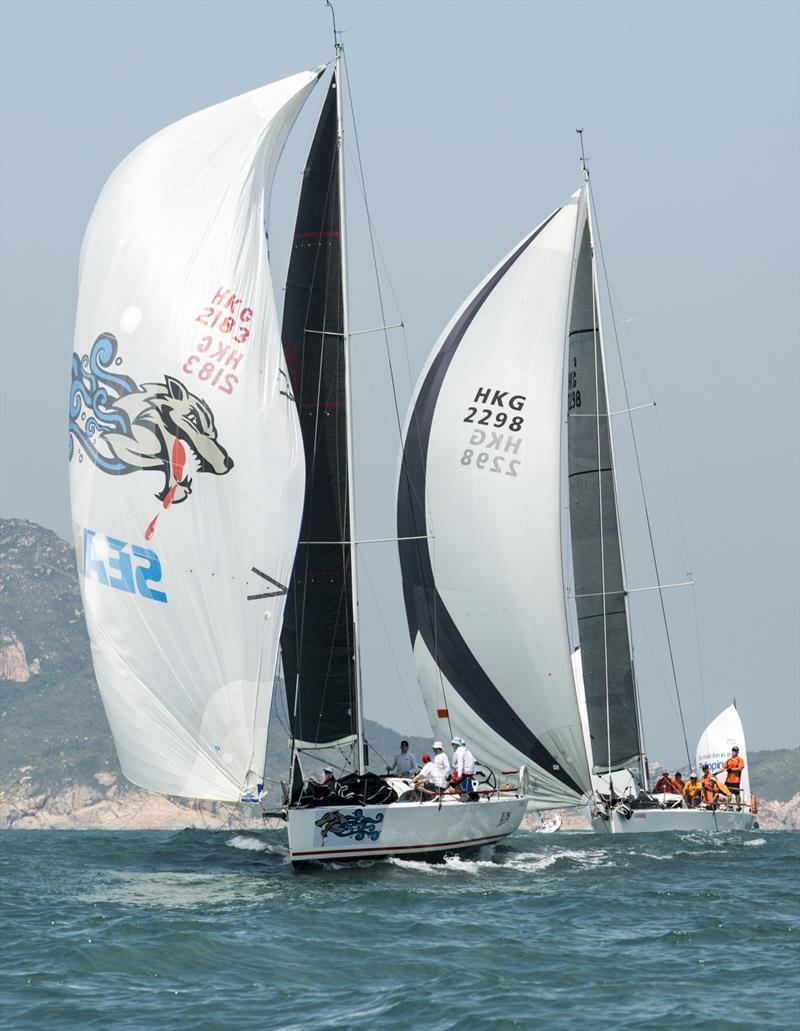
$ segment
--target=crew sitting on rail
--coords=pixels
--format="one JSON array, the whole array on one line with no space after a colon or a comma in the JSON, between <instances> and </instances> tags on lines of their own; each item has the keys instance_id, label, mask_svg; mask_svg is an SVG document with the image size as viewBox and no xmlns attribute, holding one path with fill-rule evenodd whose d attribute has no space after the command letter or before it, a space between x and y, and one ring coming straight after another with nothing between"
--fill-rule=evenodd
<instances>
[{"instance_id":1,"label":"crew sitting on rail","mask_svg":"<svg viewBox=\"0 0 800 1031\"><path fill-rule=\"evenodd\" d=\"M731 755L725 763L721 771L726 773L725 784L732 796L734 796L737 811L741 811L741 778L745 765L744 761L739 755L739 749L737 745L732 747Z\"/></svg>"},{"instance_id":2,"label":"crew sitting on rail","mask_svg":"<svg viewBox=\"0 0 800 1031\"><path fill-rule=\"evenodd\" d=\"M701 780L702 794L702 802L706 807L716 809L716 800L720 790L715 778L711 773L708 765L704 765L702 768L703 775Z\"/></svg>"},{"instance_id":3,"label":"crew sitting on rail","mask_svg":"<svg viewBox=\"0 0 800 1031\"><path fill-rule=\"evenodd\" d=\"M423 767L413 778L414 785L423 795L438 796L447 788L447 780L442 774L440 766L426 753L422 755Z\"/></svg>"},{"instance_id":4,"label":"crew sitting on rail","mask_svg":"<svg viewBox=\"0 0 800 1031\"><path fill-rule=\"evenodd\" d=\"M684 798L689 808L697 808L700 804L702 792L702 786L696 774L692 773L689 781L685 784L684 791Z\"/></svg>"}]
</instances>

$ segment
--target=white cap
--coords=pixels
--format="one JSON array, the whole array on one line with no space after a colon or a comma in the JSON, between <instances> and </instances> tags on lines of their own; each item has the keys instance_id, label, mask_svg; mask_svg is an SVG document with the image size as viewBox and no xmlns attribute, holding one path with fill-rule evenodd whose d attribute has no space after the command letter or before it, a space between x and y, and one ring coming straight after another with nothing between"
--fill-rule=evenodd
<instances>
[{"instance_id":1,"label":"white cap","mask_svg":"<svg viewBox=\"0 0 800 1031\"><path fill-rule=\"evenodd\" d=\"M433 746L431 746L435 749L443 749L443 745L442 742L438 740L433 742Z\"/></svg>"}]
</instances>

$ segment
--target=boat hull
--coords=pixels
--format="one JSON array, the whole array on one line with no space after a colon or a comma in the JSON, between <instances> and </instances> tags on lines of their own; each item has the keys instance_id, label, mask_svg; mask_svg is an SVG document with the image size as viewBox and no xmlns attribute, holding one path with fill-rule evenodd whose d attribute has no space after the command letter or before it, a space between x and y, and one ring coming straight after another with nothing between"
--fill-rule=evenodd
<instances>
[{"instance_id":1,"label":"boat hull","mask_svg":"<svg viewBox=\"0 0 800 1031\"><path fill-rule=\"evenodd\" d=\"M462 853L495 843L518 829L527 807L527 799L513 796L466 802L453 800L377 805L326 807L289 810L287 816L290 856L295 865L317 862L375 859L393 856L411 858L439 859L448 854Z\"/></svg>"},{"instance_id":2,"label":"boat hull","mask_svg":"<svg viewBox=\"0 0 800 1031\"><path fill-rule=\"evenodd\" d=\"M592 827L594 831L604 834L627 834L656 833L668 831L699 831L715 833L734 831L748 831L758 828L757 817L748 811L686 809L678 808L665 810L655 809L634 810L628 819L619 812L612 812L606 820L598 815L592 815Z\"/></svg>"}]
</instances>

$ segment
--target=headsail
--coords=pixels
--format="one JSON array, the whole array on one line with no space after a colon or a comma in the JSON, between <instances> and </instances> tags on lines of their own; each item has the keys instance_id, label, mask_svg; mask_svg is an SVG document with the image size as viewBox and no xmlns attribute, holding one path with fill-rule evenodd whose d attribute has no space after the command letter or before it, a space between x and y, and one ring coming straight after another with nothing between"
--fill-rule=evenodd
<instances>
[{"instance_id":1,"label":"headsail","mask_svg":"<svg viewBox=\"0 0 800 1031\"><path fill-rule=\"evenodd\" d=\"M576 804L591 788L570 658L561 557L560 441L563 417L562 390L566 328L576 232L584 216L577 193L516 247L487 277L460 308L436 344L417 385L407 423L399 478L398 535L406 610L420 683L436 728L442 738L452 730L468 738L477 757L498 769L528 765L532 792L539 806Z\"/></svg>"},{"instance_id":2,"label":"headsail","mask_svg":"<svg viewBox=\"0 0 800 1031\"><path fill-rule=\"evenodd\" d=\"M125 775L140 786L172 794L232 801L255 791L262 776L273 676L285 594L300 523L304 470L302 444L279 338L263 227L266 199L286 135L321 70L296 75L190 116L154 135L125 159L106 183L87 229L82 250L69 420L72 508L84 603L98 682Z\"/></svg>"},{"instance_id":3,"label":"headsail","mask_svg":"<svg viewBox=\"0 0 800 1031\"><path fill-rule=\"evenodd\" d=\"M342 266L337 104L337 77L333 75L305 168L286 289L283 326L283 346L299 414L306 461L305 504L300 541L293 569L281 641L290 725L297 745L322 745L354 740L358 727L355 644L348 495L347 402L347 374Z\"/></svg>"},{"instance_id":4,"label":"headsail","mask_svg":"<svg viewBox=\"0 0 800 1031\"><path fill-rule=\"evenodd\" d=\"M696 753L696 767L699 772L703 765L709 765L711 772L715 774L720 771L731 754L732 746L738 746L740 757L745 763L741 778L741 790L745 798L750 797L749 763L742 723L736 707L733 703L721 713L707 726L698 743Z\"/></svg>"},{"instance_id":5,"label":"headsail","mask_svg":"<svg viewBox=\"0 0 800 1031\"><path fill-rule=\"evenodd\" d=\"M566 386L569 498L569 518L575 598L593 772L600 773L638 766L642 752L627 616L616 498L597 292L594 275L589 219L585 220L580 234L569 328Z\"/></svg>"}]
</instances>

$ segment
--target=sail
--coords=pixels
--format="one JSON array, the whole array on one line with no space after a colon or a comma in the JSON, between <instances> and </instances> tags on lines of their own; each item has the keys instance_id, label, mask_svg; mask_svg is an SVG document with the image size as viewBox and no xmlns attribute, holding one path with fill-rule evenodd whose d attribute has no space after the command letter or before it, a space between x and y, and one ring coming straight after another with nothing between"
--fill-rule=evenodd
<instances>
[{"instance_id":1,"label":"sail","mask_svg":"<svg viewBox=\"0 0 800 1031\"><path fill-rule=\"evenodd\" d=\"M578 193L517 245L476 289L452 319L434 348L417 384L406 426L398 486L398 537L405 606L420 682L437 735L449 739L454 733L466 738L476 758L499 770L527 765L532 792L539 806L576 804L591 790L570 655L561 556L560 442L563 418L562 395L566 327L576 231L583 214Z\"/></svg>"},{"instance_id":2,"label":"sail","mask_svg":"<svg viewBox=\"0 0 800 1031\"><path fill-rule=\"evenodd\" d=\"M593 277L590 229L587 219L581 233L569 326L566 386L570 538L582 671L591 747L592 770L599 773L628 768L638 763L641 749L635 688L629 639L603 361L597 299Z\"/></svg>"},{"instance_id":3,"label":"sail","mask_svg":"<svg viewBox=\"0 0 800 1031\"><path fill-rule=\"evenodd\" d=\"M305 504L300 541L291 578L281 642L291 732L297 745L322 745L354 739L357 727L355 644L349 536L346 365L340 214L336 77L331 81L305 169L286 287L283 324L283 346L299 415L306 461Z\"/></svg>"},{"instance_id":4,"label":"sail","mask_svg":"<svg viewBox=\"0 0 800 1031\"><path fill-rule=\"evenodd\" d=\"M712 773L718 773L730 756L733 746L738 746L740 757L745 763L741 779L741 789L744 797L750 797L749 764L743 727L736 706L732 704L717 716L706 728L699 740L696 751L696 768L699 772L704 765L708 765Z\"/></svg>"},{"instance_id":5,"label":"sail","mask_svg":"<svg viewBox=\"0 0 800 1031\"><path fill-rule=\"evenodd\" d=\"M104 187L86 232L82 250L69 414L70 478L73 520L82 592L96 675L124 774L142 787L176 795L234 801L257 792L263 772L268 717L285 594L300 525L304 471L302 443L279 338L264 231L265 206L278 156L294 120L320 71L305 72L189 116L153 136L123 160Z\"/></svg>"}]
</instances>

